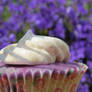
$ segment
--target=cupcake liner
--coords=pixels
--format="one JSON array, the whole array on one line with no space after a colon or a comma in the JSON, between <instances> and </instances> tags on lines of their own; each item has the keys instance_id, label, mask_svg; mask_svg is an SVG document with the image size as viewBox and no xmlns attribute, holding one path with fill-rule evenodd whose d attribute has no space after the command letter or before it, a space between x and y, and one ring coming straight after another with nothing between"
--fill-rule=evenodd
<instances>
[{"instance_id":1,"label":"cupcake liner","mask_svg":"<svg viewBox=\"0 0 92 92\"><path fill-rule=\"evenodd\" d=\"M24 85L25 89L24 87L25 92L32 92L33 88L32 90L32 76L30 72L28 72L25 77L25 87Z\"/></svg>"},{"instance_id":2,"label":"cupcake liner","mask_svg":"<svg viewBox=\"0 0 92 92\"><path fill-rule=\"evenodd\" d=\"M74 63L66 64L58 63L56 64L43 65L29 66L14 66L6 65L0 66L0 91L3 92L76 92L76 91L78 87L78 85L82 77L86 71L87 70L87 66L81 63Z\"/></svg>"}]
</instances>

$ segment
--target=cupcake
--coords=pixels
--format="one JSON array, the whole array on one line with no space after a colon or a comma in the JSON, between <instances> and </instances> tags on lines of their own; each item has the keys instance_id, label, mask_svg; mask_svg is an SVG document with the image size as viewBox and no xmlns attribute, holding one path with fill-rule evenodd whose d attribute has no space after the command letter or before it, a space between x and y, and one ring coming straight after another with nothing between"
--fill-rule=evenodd
<instances>
[{"instance_id":1,"label":"cupcake","mask_svg":"<svg viewBox=\"0 0 92 92\"><path fill-rule=\"evenodd\" d=\"M82 77L86 71L87 70L87 66L85 64L73 62L74 63L69 63L68 61L70 57L70 53L68 45L63 41L60 39L54 37L44 36L34 35L29 29L26 34L20 40L17 44L12 44L5 48L1 50L0 55L0 91L3 92L76 92L76 90L78 87L78 85Z\"/></svg>"}]
</instances>

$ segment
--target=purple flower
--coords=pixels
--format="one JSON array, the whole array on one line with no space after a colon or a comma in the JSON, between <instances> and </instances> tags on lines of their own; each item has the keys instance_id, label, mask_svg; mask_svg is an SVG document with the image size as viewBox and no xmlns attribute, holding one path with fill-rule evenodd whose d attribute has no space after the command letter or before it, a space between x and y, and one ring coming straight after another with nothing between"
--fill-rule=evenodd
<instances>
[{"instance_id":1,"label":"purple flower","mask_svg":"<svg viewBox=\"0 0 92 92\"><path fill-rule=\"evenodd\" d=\"M85 83L87 81L88 75L89 74L84 74L84 75L81 80L81 83Z\"/></svg>"},{"instance_id":2,"label":"purple flower","mask_svg":"<svg viewBox=\"0 0 92 92\"><path fill-rule=\"evenodd\" d=\"M86 49L86 53L85 51L86 54L86 57L90 60L92 60L92 45L88 44Z\"/></svg>"},{"instance_id":3,"label":"purple flower","mask_svg":"<svg viewBox=\"0 0 92 92\"><path fill-rule=\"evenodd\" d=\"M9 42L5 42L7 43L2 43L4 44L0 45L0 49L4 48L5 47L11 43Z\"/></svg>"},{"instance_id":4,"label":"purple flower","mask_svg":"<svg viewBox=\"0 0 92 92\"><path fill-rule=\"evenodd\" d=\"M21 22L19 17L19 19L16 17L11 17L6 21L8 22L4 22L3 25L5 28L6 29L10 30L11 31L16 31L16 32L20 29L22 22L22 20Z\"/></svg>"},{"instance_id":5,"label":"purple flower","mask_svg":"<svg viewBox=\"0 0 92 92\"><path fill-rule=\"evenodd\" d=\"M13 33L9 35L9 39L11 42L15 42L16 40L16 38L15 33L14 35Z\"/></svg>"},{"instance_id":6,"label":"purple flower","mask_svg":"<svg viewBox=\"0 0 92 92\"><path fill-rule=\"evenodd\" d=\"M60 4L66 4L66 0L58 0L56 1Z\"/></svg>"},{"instance_id":7,"label":"purple flower","mask_svg":"<svg viewBox=\"0 0 92 92\"><path fill-rule=\"evenodd\" d=\"M88 84L82 85L84 84L80 84L78 90L77 88L77 92L89 92L89 88Z\"/></svg>"},{"instance_id":8,"label":"purple flower","mask_svg":"<svg viewBox=\"0 0 92 92\"><path fill-rule=\"evenodd\" d=\"M53 17L52 15L53 21L57 21L59 19L59 15L55 14L54 15Z\"/></svg>"},{"instance_id":9,"label":"purple flower","mask_svg":"<svg viewBox=\"0 0 92 92\"><path fill-rule=\"evenodd\" d=\"M51 30L48 32L49 36L55 36L55 34L53 30Z\"/></svg>"},{"instance_id":10,"label":"purple flower","mask_svg":"<svg viewBox=\"0 0 92 92\"><path fill-rule=\"evenodd\" d=\"M3 29L0 29L0 49L7 45L9 42L10 44L8 37L8 31Z\"/></svg>"},{"instance_id":11,"label":"purple flower","mask_svg":"<svg viewBox=\"0 0 92 92\"><path fill-rule=\"evenodd\" d=\"M70 6L66 8L68 9L66 11L67 17L71 18L75 18L76 16L75 10L71 7Z\"/></svg>"},{"instance_id":12,"label":"purple flower","mask_svg":"<svg viewBox=\"0 0 92 92\"><path fill-rule=\"evenodd\" d=\"M0 3L0 5L7 5L9 1L10 0L1 0Z\"/></svg>"},{"instance_id":13,"label":"purple flower","mask_svg":"<svg viewBox=\"0 0 92 92\"><path fill-rule=\"evenodd\" d=\"M56 25L56 27L54 31L56 33L56 37L57 36L64 39L65 37L65 30L63 24L63 20L61 18Z\"/></svg>"},{"instance_id":14,"label":"purple flower","mask_svg":"<svg viewBox=\"0 0 92 92\"><path fill-rule=\"evenodd\" d=\"M76 27L77 25L77 30L80 31L82 31L83 27L81 24L77 24Z\"/></svg>"},{"instance_id":15,"label":"purple flower","mask_svg":"<svg viewBox=\"0 0 92 92\"><path fill-rule=\"evenodd\" d=\"M92 71L92 61L89 61L88 59L87 64L90 70L91 69Z\"/></svg>"},{"instance_id":16,"label":"purple flower","mask_svg":"<svg viewBox=\"0 0 92 92\"><path fill-rule=\"evenodd\" d=\"M9 7L9 10L13 13L11 14L16 14L18 10L17 5L14 3L10 3L8 7Z\"/></svg>"},{"instance_id":17,"label":"purple flower","mask_svg":"<svg viewBox=\"0 0 92 92\"><path fill-rule=\"evenodd\" d=\"M3 10L3 6L0 6L0 15L2 13L4 9Z\"/></svg>"},{"instance_id":18,"label":"purple flower","mask_svg":"<svg viewBox=\"0 0 92 92\"><path fill-rule=\"evenodd\" d=\"M37 0L33 0L30 2L29 3L30 8L36 8L38 5L38 1Z\"/></svg>"},{"instance_id":19,"label":"purple flower","mask_svg":"<svg viewBox=\"0 0 92 92\"><path fill-rule=\"evenodd\" d=\"M87 42L91 44L92 44L92 32L90 32L87 37Z\"/></svg>"},{"instance_id":20,"label":"purple flower","mask_svg":"<svg viewBox=\"0 0 92 92\"><path fill-rule=\"evenodd\" d=\"M6 36L7 36L8 32L6 31L8 30L0 29L0 38L2 38Z\"/></svg>"},{"instance_id":21,"label":"purple flower","mask_svg":"<svg viewBox=\"0 0 92 92\"><path fill-rule=\"evenodd\" d=\"M88 11L84 8L85 7L81 5L79 4L78 3L77 10L77 11L83 15L87 14Z\"/></svg>"},{"instance_id":22,"label":"purple flower","mask_svg":"<svg viewBox=\"0 0 92 92\"><path fill-rule=\"evenodd\" d=\"M19 5L21 6L17 6L19 7L17 8L19 12L19 13L24 14L26 13L26 9L24 5Z\"/></svg>"}]
</instances>

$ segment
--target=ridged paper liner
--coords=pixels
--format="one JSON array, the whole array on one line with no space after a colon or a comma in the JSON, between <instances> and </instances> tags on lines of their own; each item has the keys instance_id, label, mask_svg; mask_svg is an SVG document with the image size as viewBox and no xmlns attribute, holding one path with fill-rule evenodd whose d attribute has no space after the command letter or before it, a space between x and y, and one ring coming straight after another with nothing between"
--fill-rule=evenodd
<instances>
[{"instance_id":1,"label":"ridged paper liner","mask_svg":"<svg viewBox=\"0 0 92 92\"><path fill-rule=\"evenodd\" d=\"M24 66L17 67L19 66L6 66L0 67L0 91L3 92L76 92L77 87L78 89L78 85L80 81L80 80L84 74L87 69L87 66L81 63L79 64L77 65L79 66L72 64L60 64L54 65L54 64L46 66L33 66L35 67L26 66L22 67Z\"/></svg>"}]
</instances>

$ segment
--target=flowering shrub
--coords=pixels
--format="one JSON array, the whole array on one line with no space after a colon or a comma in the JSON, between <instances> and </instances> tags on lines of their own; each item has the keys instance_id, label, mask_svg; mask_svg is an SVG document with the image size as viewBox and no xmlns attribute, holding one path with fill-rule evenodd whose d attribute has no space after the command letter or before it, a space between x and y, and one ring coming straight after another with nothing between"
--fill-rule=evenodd
<instances>
[{"instance_id":1,"label":"flowering shrub","mask_svg":"<svg viewBox=\"0 0 92 92\"><path fill-rule=\"evenodd\" d=\"M31 28L35 34L45 35L54 36L64 40L65 41L66 41L68 45L69 43L71 54L70 62L75 60L79 62L82 62L88 65L89 67L89 68L85 75L82 79L79 87L78 92L90 92L92 89L92 47L92 13L91 15L92 9L92 1L90 0L0 0L0 49L11 43L16 42L22 37L27 29Z\"/></svg>"}]
</instances>

